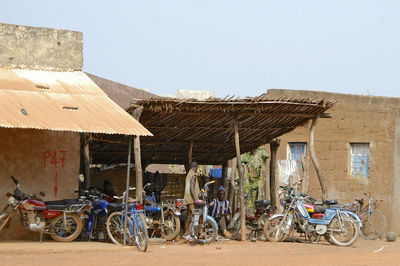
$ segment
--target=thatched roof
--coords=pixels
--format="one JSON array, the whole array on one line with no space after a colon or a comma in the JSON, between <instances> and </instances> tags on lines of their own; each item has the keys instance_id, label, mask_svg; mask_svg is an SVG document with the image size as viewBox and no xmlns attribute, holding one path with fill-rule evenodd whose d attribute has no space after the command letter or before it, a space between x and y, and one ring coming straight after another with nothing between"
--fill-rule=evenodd
<instances>
[{"instance_id":1,"label":"thatched roof","mask_svg":"<svg viewBox=\"0 0 400 266\"><path fill-rule=\"evenodd\" d=\"M334 104L333 100L325 99L286 98L270 99L266 93L258 97L250 98L226 98L222 99L214 98L203 101L192 99L185 100L170 98L151 98L134 102L127 110L131 112L138 108L143 108L142 114L139 121L153 133L154 137L141 137L142 162L153 163L183 164L187 162L189 146L192 140L194 144L193 151L193 160L203 164L220 164L225 160L235 157L234 136L232 117L238 113L239 121L240 147L242 153L250 151L306 123L313 117L320 116ZM111 139L106 139L105 142L95 142L92 146L94 163L106 163L125 162L127 146L121 141L113 144Z\"/></svg>"}]
</instances>

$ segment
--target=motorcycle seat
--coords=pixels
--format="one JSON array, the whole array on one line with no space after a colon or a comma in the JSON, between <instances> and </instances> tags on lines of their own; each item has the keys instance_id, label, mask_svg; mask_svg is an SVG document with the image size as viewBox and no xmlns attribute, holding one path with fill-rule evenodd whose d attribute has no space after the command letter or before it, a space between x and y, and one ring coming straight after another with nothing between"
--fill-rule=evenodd
<instances>
[{"instance_id":1,"label":"motorcycle seat","mask_svg":"<svg viewBox=\"0 0 400 266\"><path fill-rule=\"evenodd\" d=\"M194 203L195 207L201 207L205 205L207 203L203 200L195 200Z\"/></svg>"},{"instance_id":2,"label":"motorcycle seat","mask_svg":"<svg viewBox=\"0 0 400 266\"><path fill-rule=\"evenodd\" d=\"M79 203L79 199L63 199L65 200L50 201L46 201L45 203L47 207L48 210L62 210L66 209L70 206L74 204L78 204Z\"/></svg>"},{"instance_id":3,"label":"motorcycle seat","mask_svg":"<svg viewBox=\"0 0 400 266\"><path fill-rule=\"evenodd\" d=\"M318 213L324 213L327 209L327 207L322 205L315 205L315 212Z\"/></svg>"},{"instance_id":4,"label":"motorcycle seat","mask_svg":"<svg viewBox=\"0 0 400 266\"><path fill-rule=\"evenodd\" d=\"M336 200L324 200L323 203L325 205L331 205L338 204L338 201Z\"/></svg>"},{"instance_id":5,"label":"motorcycle seat","mask_svg":"<svg viewBox=\"0 0 400 266\"><path fill-rule=\"evenodd\" d=\"M123 207L122 208L122 203L109 203L106 207L108 213L114 213L112 212L122 211Z\"/></svg>"},{"instance_id":6,"label":"motorcycle seat","mask_svg":"<svg viewBox=\"0 0 400 266\"><path fill-rule=\"evenodd\" d=\"M79 203L79 199L64 199L62 200L50 201L46 201L45 204L48 205L63 205L74 204Z\"/></svg>"},{"instance_id":7,"label":"motorcycle seat","mask_svg":"<svg viewBox=\"0 0 400 266\"><path fill-rule=\"evenodd\" d=\"M255 207L258 208L266 208L271 204L270 200L256 200L254 203Z\"/></svg>"}]
</instances>

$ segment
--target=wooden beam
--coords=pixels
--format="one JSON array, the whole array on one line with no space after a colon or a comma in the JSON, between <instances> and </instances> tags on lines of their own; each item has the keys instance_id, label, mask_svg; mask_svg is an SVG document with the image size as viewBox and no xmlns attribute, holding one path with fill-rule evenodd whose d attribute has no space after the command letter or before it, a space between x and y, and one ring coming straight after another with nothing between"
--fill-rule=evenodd
<instances>
[{"instance_id":1,"label":"wooden beam","mask_svg":"<svg viewBox=\"0 0 400 266\"><path fill-rule=\"evenodd\" d=\"M321 168L315 153L314 137L315 133L315 128L317 124L318 118L313 118L310 133L310 153L313 164L316 171L319 182L321 187L322 193L322 200L326 199L327 193L325 181L323 176Z\"/></svg>"},{"instance_id":2,"label":"wooden beam","mask_svg":"<svg viewBox=\"0 0 400 266\"><path fill-rule=\"evenodd\" d=\"M330 118L328 114L320 113L320 114L298 113L274 113L252 112L240 112L240 116L248 116L271 117L283 117L304 118L308 118L308 119L323 115L321 116L324 118ZM217 116L221 116L234 115L236 111L214 111L216 112L208 111L197 111L199 112L192 111L178 111L158 110L152 110L147 112L156 113L165 113L166 115L171 114L189 115L204 116L211 116L209 115Z\"/></svg>"},{"instance_id":3,"label":"wooden beam","mask_svg":"<svg viewBox=\"0 0 400 266\"><path fill-rule=\"evenodd\" d=\"M276 139L270 143L270 151L271 155L270 162L270 192L271 206L276 207L277 207L276 192L276 172L277 150L280 144L280 139Z\"/></svg>"},{"instance_id":4,"label":"wooden beam","mask_svg":"<svg viewBox=\"0 0 400 266\"><path fill-rule=\"evenodd\" d=\"M151 129L159 129L180 130L224 130L228 131L232 130L232 128L226 127L222 127L202 126L192 126L188 127L176 126L156 126L158 125L153 126L149 125L145 125L146 128ZM277 127L273 128L265 127L258 127L260 128L254 127L241 127L240 126L239 131L247 131L245 130L252 131L265 131L276 130L285 128L289 129L293 129L297 127L293 126L289 126L291 127Z\"/></svg>"},{"instance_id":5,"label":"wooden beam","mask_svg":"<svg viewBox=\"0 0 400 266\"><path fill-rule=\"evenodd\" d=\"M245 213L245 209L246 209L244 197L244 174L241 159L240 145L239 134L239 127L238 114L235 114L233 118L234 131L234 135L236 152L237 160L237 164L239 172L240 183L240 187L239 191L240 195L240 211L241 227L240 232L241 230L241 239L242 241L246 240L246 232Z\"/></svg>"}]
</instances>

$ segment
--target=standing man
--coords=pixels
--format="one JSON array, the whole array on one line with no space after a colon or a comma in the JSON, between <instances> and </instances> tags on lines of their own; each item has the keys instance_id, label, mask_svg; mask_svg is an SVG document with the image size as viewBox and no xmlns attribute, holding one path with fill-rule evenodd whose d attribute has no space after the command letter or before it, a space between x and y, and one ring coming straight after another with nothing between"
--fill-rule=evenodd
<instances>
[{"instance_id":1,"label":"standing man","mask_svg":"<svg viewBox=\"0 0 400 266\"><path fill-rule=\"evenodd\" d=\"M231 210L230 205L228 200L226 200L226 192L224 187L220 186L217 193L217 199L215 199L209 204L211 216L217 221L220 230L222 234L226 237L231 237L232 235L227 230L227 224L229 224L231 220Z\"/></svg>"},{"instance_id":2,"label":"standing man","mask_svg":"<svg viewBox=\"0 0 400 266\"><path fill-rule=\"evenodd\" d=\"M198 196L200 192L199 186L196 173L198 169L198 165L196 162L192 162L190 168L189 172L187 174L185 181L185 185L184 200L186 205L187 203L187 217L185 223L185 230L184 237L187 239L189 236L189 228L192 216L192 211L194 207L193 201L198 200Z\"/></svg>"}]
</instances>

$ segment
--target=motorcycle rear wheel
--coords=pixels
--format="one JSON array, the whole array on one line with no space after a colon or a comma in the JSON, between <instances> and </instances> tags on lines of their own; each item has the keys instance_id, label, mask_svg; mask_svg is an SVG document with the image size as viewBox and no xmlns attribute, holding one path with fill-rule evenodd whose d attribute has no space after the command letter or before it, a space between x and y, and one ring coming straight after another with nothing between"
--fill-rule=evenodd
<instances>
[{"instance_id":1,"label":"motorcycle rear wheel","mask_svg":"<svg viewBox=\"0 0 400 266\"><path fill-rule=\"evenodd\" d=\"M179 217L175 215L172 211L167 211L165 212L164 213L164 225L160 225L161 229L161 234L164 239L168 241L175 239L178 235L180 231L180 221Z\"/></svg>"},{"instance_id":2,"label":"motorcycle rear wheel","mask_svg":"<svg viewBox=\"0 0 400 266\"><path fill-rule=\"evenodd\" d=\"M64 215L62 214L54 218L49 225L50 229L50 235L53 240L61 242L67 242L75 240L81 232L83 226L82 221L78 215L73 213L66 213L66 222L67 228L64 228Z\"/></svg>"},{"instance_id":3,"label":"motorcycle rear wheel","mask_svg":"<svg viewBox=\"0 0 400 266\"><path fill-rule=\"evenodd\" d=\"M359 234L359 227L353 220L347 219L343 220L342 222L343 228L340 228L339 218L334 218L330 225L329 224L329 229L331 229L329 233L329 239L328 241L332 244L336 244L334 245L345 247L350 246L356 241ZM336 230L342 230L344 231L340 232Z\"/></svg>"},{"instance_id":4,"label":"motorcycle rear wheel","mask_svg":"<svg viewBox=\"0 0 400 266\"><path fill-rule=\"evenodd\" d=\"M279 216L272 219L268 219L265 223L263 232L266 239L272 242L280 242L284 241L289 237L291 232L287 233L283 233L283 225L281 225L282 219L285 217ZM277 237L278 230L279 228L279 234ZM280 228L277 227L281 224Z\"/></svg>"}]
</instances>

